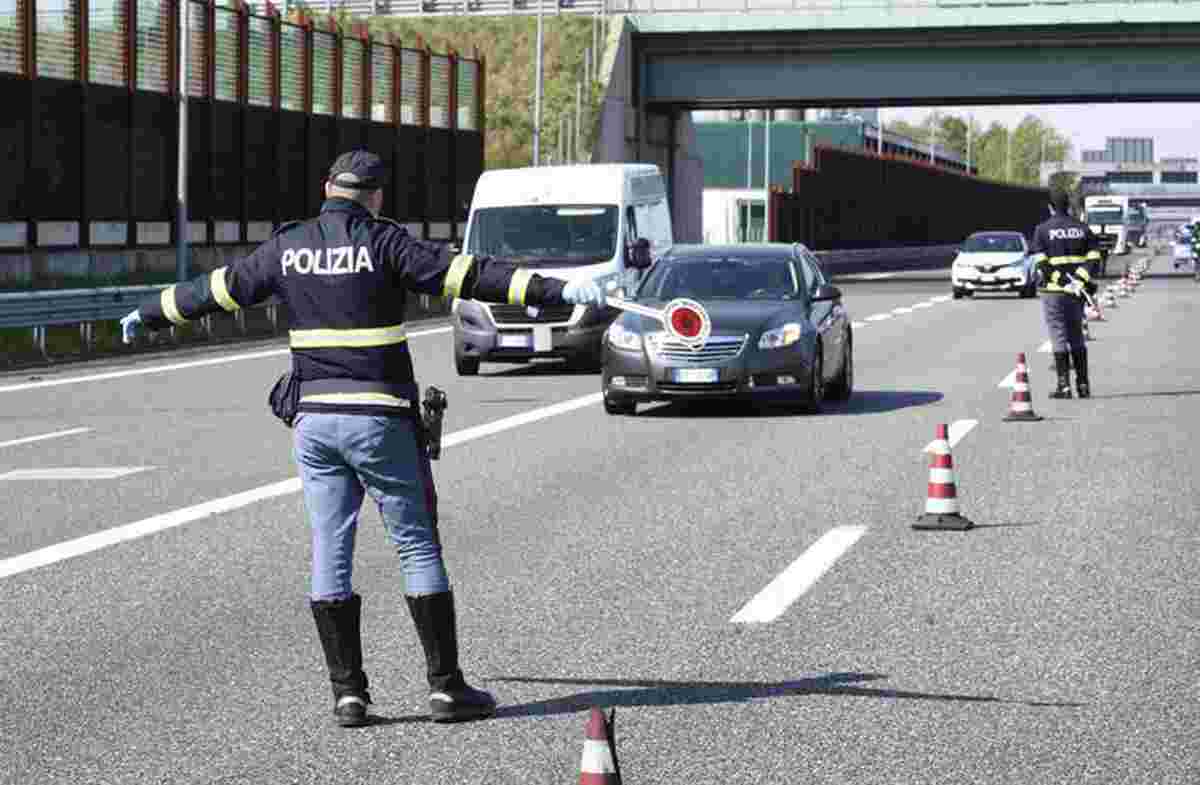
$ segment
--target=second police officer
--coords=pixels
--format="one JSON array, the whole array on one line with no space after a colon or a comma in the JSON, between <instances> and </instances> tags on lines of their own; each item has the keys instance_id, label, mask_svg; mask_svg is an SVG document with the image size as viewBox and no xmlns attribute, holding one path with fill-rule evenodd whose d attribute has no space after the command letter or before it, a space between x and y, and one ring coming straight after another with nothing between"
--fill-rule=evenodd
<instances>
[{"instance_id":1,"label":"second police officer","mask_svg":"<svg viewBox=\"0 0 1200 785\"><path fill-rule=\"evenodd\" d=\"M1050 206L1056 214L1035 228L1032 246L1033 259L1039 271L1043 313L1052 344L1057 381L1050 398L1071 399L1070 370L1074 365L1076 390L1080 398L1090 398L1088 358L1084 332L1084 294L1095 294L1098 286L1092 281L1089 268L1101 259L1098 239L1085 224L1070 215L1071 198L1069 191L1058 189L1051 192Z\"/></svg>"},{"instance_id":2,"label":"second police officer","mask_svg":"<svg viewBox=\"0 0 1200 785\"><path fill-rule=\"evenodd\" d=\"M440 723L476 719L494 714L495 698L467 684L459 665L455 605L437 533L436 496L428 458L419 441L418 392L403 321L408 292L532 306L563 304L602 304L605 295L590 276L564 282L485 257L452 254L445 245L414 240L401 225L379 216L388 169L379 156L360 150L343 154L333 163L324 186L325 199L318 218L285 225L245 259L168 288L121 320L127 343L141 326L157 330L221 311L232 312L276 296L290 308L293 376L300 382L298 412L294 420L294 452L311 529L312 565L309 603L333 688L335 722L345 727L368 724L368 680L363 668L360 632L361 598L352 588L353 553L359 512L367 494L375 501L401 561L407 605L425 655L431 718Z\"/></svg>"}]
</instances>

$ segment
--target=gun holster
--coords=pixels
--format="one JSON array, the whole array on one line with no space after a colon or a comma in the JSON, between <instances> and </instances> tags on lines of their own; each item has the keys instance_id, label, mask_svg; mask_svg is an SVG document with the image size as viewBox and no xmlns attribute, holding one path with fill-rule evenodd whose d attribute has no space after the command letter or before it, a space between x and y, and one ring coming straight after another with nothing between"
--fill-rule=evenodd
<instances>
[{"instance_id":1,"label":"gun holster","mask_svg":"<svg viewBox=\"0 0 1200 785\"><path fill-rule=\"evenodd\" d=\"M299 400L300 381L294 372L282 374L272 388L268 397L268 402L272 411L287 427L291 428L297 415Z\"/></svg>"},{"instance_id":2,"label":"gun holster","mask_svg":"<svg viewBox=\"0 0 1200 785\"><path fill-rule=\"evenodd\" d=\"M448 401L445 392L435 387L430 386L426 391L422 402L421 427L425 450L430 460L439 460L440 454L444 412L448 407Z\"/></svg>"}]
</instances>

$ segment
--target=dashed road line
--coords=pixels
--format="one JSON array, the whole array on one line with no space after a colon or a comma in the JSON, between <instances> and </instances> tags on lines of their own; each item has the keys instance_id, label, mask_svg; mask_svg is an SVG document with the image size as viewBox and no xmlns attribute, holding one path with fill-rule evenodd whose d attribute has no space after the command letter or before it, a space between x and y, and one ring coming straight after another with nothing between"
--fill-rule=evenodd
<instances>
[{"instance_id":1,"label":"dashed road line","mask_svg":"<svg viewBox=\"0 0 1200 785\"><path fill-rule=\"evenodd\" d=\"M0 578L21 573L215 515L238 509L263 500L295 493L301 490L301 480L297 477L288 479L189 507L165 513L16 556L0 560ZM449 434L442 439L442 447L450 447L598 403L602 400L602 393L592 393L584 396Z\"/></svg>"},{"instance_id":2,"label":"dashed road line","mask_svg":"<svg viewBox=\"0 0 1200 785\"><path fill-rule=\"evenodd\" d=\"M868 322L873 322L880 321L892 318L894 314L888 313L884 313L880 314L875 314L864 319Z\"/></svg>"},{"instance_id":3,"label":"dashed road line","mask_svg":"<svg viewBox=\"0 0 1200 785\"><path fill-rule=\"evenodd\" d=\"M866 531L866 526L839 526L829 531L824 535L755 596L730 619L730 623L767 623L776 619L806 591L814 585L833 565Z\"/></svg>"},{"instance_id":4,"label":"dashed road line","mask_svg":"<svg viewBox=\"0 0 1200 785\"><path fill-rule=\"evenodd\" d=\"M954 446L960 441L974 428L978 425L978 420L972 419L965 419L952 422L948 428L948 440L950 447ZM937 440L933 440L921 450L926 453L932 452Z\"/></svg>"},{"instance_id":5,"label":"dashed road line","mask_svg":"<svg viewBox=\"0 0 1200 785\"><path fill-rule=\"evenodd\" d=\"M908 314L913 312L913 307L897 307L892 310L892 314Z\"/></svg>"},{"instance_id":6,"label":"dashed road line","mask_svg":"<svg viewBox=\"0 0 1200 785\"><path fill-rule=\"evenodd\" d=\"M155 467L139 466L137 467L52 467L36 469L15 470L0 474L0 481L68 480L96 480L115 479L149 470Z\"/></svg>"},{"instance_id":7,"label":"dashed road line","mask_svg":"<svg viewBox=\"0 0 1200 785\"><path fill-rule=\"evenodd\" d=\"M25 444L89 432L91 428L83 427L71 429L16 439L4 442L0 442L0 448Z\"/></svg>"}]
</instances>

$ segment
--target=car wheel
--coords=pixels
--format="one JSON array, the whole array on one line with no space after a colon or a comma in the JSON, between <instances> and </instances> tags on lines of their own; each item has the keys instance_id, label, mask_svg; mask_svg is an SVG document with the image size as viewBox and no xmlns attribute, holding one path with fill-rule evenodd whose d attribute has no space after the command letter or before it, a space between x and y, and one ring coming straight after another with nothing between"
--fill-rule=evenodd
<instances>
[{"instance_id":1,"label":"car wheel","mask_svg":"<svg viewBox=\"0 0 1200 785\"><path fill-rule=\"evenodd\" d=\"M959 299L963 298L965 294L964 290L957 288L953 288L952 293L953 299Z\"/></svg>"},{"instance_id":2,"label":"car wheel","mask_svg":"<svg viewBox=\"0 0 1200 785\"><path fill-rule=\"evenodd\" d=\"M630 399L618 398L612 398L606 394L603 396L603 403L605 412L610 415L635 415L637 406L636 401Z\"/></svg>"},{"instance_id":3,"label":"car wheel","mask_svg":"<svg viewBox=\"0 0 1200 785\"><path fill-rule=\"evenodd\" d=\"M1019 297L1027 299L1035 297L1037 292L1036 287L1036 282L1031 279L1019 293Z\"/></svg>"},{"instance_id":4,"label":"car wheel","mask_svg":"<svg viewBox=\"0 0 1200 785\"><path fill-rule=\"evenodd\" d=\"M463 376L470 376L477 375L480 365L480 359L477 357L472 357L456 353L455 356L455 364L458 375Z\"/></svg>"},{"instance_id":5,"label":"car wheel","mask_svg":"<svg viewBox=\"0 0 1200 785\"><path fill-rule=\"evenodd\" d=\"M850 399L853 392L853 356L852 335L848 334L844 344L842 368L837 379L825 390L825 397L830 400L843 401Z\"/></svg>"},{"instance_id":6,"label":"car wheel","mask_svg":"<svg viewBox=\"0 0 1200 785\"><path fill-rule=\"evenodd\" d=\"M812 415L820 412L825 398L826 387L824 378L823 359L823 345L818 341L816 347L808 397L805 403L805 410Z\"/></svg>"}]
</instances>

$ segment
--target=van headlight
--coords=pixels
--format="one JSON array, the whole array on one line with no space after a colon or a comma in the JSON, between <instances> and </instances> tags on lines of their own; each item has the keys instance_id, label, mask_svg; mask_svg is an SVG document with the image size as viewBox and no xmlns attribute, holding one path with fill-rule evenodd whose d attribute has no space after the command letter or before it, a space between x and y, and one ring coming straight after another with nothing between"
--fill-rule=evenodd
<instances>
[{"instance_id":1,"label":"van headlight","mask_svg":"<svg viewBox=\"0 0 1200 785\"><path fill-rule=\"evenodd\" d=\"M610 345L616 348L628 351L640 351L643 346L643 339L641 334L627 329L618 323L613 323L608 329L607 334L607 338Z\"/></svg>"},{"instance_id":2,"label":"van headlight","mask_svg":"<svg viewBox=\"0 0 1200 785\"><path fill-rule=\"evenodd\" d=\"M758 344L759 349L774 349L786 347L799 341L802 334L802 326L798 323L789 323L763 333Z\"/></svg>"}]
</instances>

